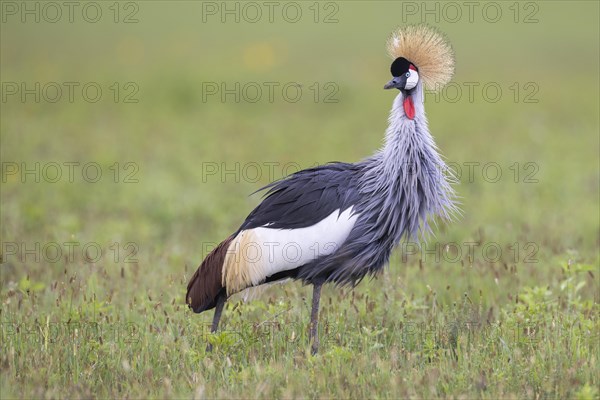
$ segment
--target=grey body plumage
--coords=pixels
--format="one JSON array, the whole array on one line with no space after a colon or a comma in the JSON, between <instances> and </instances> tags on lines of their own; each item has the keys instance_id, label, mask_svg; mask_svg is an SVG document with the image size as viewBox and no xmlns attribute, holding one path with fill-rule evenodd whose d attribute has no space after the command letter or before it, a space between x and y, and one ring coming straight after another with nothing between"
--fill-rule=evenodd
<instances>
[{"instance_id":1,"label":"grey body plumage","mask_svg":"<svg viewBox=\"0 0 600 400\"><path fill-rule=\"evenodd\" d=\"M423 103L422 85L418 84L411 95L415 97L415 117L412 121L404 115L402 104L405 94L401 91L396 98L390 114L384 147L373 156L344 170L333 171L324 169L319 178L326 182L336 181L335 174L350 174L352 183L346 187L347 197L352 199L353 209L359 216L348 238L335 253L315 260L299 268L298 277L307 283L322 282L334 282L338 284L357 284L365 275L374 275L387 263L393 248L399 244L403 236L415 238L419 232L428 232L428 219L437 216L448 220L456 210L454 203L454 192L451 186L451 176L446 165L436 150L436 146L429 131ZM341 203L338 208L344 210Z\"/></svg>"}]
</instances>

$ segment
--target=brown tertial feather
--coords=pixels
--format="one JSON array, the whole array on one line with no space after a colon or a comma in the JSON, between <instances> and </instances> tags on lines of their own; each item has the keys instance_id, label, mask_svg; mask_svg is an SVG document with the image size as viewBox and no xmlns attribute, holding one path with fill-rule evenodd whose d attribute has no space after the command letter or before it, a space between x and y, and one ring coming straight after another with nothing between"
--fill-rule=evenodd
<instances>
[{"instance_id":1,"label":"brown tertial feather","mask_svg":"<svg viewBox=\"0 0 600 400\"><path fill-rule=\"evenodd\" d=\"M199 313L214 308L216 304L216 300L218 296L222 291L226 294L226 291L222 284L222 270L226 254L233 237L229 237L218 245L204 260L199 267L190 280L187 287L186 302L190 308L192 308L194 312Z\"/></svg>"}]
</instances>

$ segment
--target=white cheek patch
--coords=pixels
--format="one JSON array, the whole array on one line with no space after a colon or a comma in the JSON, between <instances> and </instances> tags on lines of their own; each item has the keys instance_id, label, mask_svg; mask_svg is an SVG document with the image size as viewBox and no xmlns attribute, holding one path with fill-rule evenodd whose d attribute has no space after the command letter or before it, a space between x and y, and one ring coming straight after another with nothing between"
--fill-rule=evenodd
<instances>
[{"instance_id":1,"label":"white cheek patch","mask_svg":"<svg viewBox=\"0 0 600 400\"><path fill-rule=\"evenodd\" d=\"M410 90L414 88L417 84L419 79L418 71L417 73L415 70L410 70L410 75L407 79L407 81L405 87L406 90Z\"/></svg>"}]
</instances>

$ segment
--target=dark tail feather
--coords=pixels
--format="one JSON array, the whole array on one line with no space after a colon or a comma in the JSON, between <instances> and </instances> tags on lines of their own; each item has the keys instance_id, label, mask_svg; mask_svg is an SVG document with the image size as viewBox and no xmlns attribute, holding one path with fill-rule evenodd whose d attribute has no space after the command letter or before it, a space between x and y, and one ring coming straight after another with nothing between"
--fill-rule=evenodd
<instances>
[{"instance_id":1,"label":"dark tail feather","mask_svg":"<svg viewBox=\"0 0 600 400\"><path fill-rule=\"evenodd\" d=\"M191 309L197 314L215 307L217 298L225 289L222 284L222 269L228 248L233 236L220 243L207 257L206 257L190 280L187 287L186 302Z\"/></svg>"}]
</instances>

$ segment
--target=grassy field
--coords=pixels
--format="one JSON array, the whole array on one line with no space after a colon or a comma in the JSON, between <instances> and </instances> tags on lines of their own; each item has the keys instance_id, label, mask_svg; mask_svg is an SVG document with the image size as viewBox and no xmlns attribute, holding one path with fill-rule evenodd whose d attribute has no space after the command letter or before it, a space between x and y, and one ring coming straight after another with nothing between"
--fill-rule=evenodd
<instances>
[{"instance_id":1,"label":"grassy field","mask_svg":"<svg viewBox=\"0 0 600 400\"><path fill-rule=\"evenodd\" d=\"M71 16L65 5L3 1L1 33L1 291L0 398L13 398L557 398L598 399L600 370L599 25L599 2L511 2L477 3L471 14L463 3L427 3L433 14L424 14L423 2L275 2L274 8L258 3L161 1L75 3ZM270 181L301 168L333 160L356 161L374 152L381 143L394 93L381 90L390 75L384 44L390 30L403 23L424 21L436 25L448 35L456 51L457 67L453 82L441 95L427 94L426 104L431 130L444 156L459 176L462 216L420 245L408 243L396 252L384 274L351 290L325 287L322 300L320 354L310 357L307 336L311 290L295 281L229 299L218 335L208 334L212 313L194 315L184 304L186 283L210 248L234 231L260 199L249 194ZM207 342L215 344L213 353L204 352Z\"/></svg>"}]
</instances>

